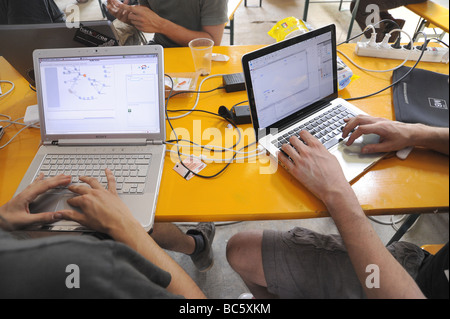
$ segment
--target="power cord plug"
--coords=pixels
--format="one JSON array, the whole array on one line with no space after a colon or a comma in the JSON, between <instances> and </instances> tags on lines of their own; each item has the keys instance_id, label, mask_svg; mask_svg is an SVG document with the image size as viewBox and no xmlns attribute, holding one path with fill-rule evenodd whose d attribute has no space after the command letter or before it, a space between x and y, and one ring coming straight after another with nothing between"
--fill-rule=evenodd
<instances>
[{"instance_id":1,"label":"power cord plug","mask_svg":"<svg viewBox=\"0 0 450 319\"><path fill-rule=\"evenodd\" d=\"M387 33L382 41L380 45L381 47L386 48L391 48L391 45L389 44L389 40L391 36L391 34L389 33Z\"/></svg>"},{"instance_id":2,"label":"power cord plug","mask_svg":"<svg viewBox=\"0 0 450 319\"><path fill-rule=\"evenodd\" d=\"M376 40L377 36L376 32L373 32L371 35L371 37L368 43L368 46L371 47L375 47L377 45L377 41Z\"/></svg>"}]
</instances>

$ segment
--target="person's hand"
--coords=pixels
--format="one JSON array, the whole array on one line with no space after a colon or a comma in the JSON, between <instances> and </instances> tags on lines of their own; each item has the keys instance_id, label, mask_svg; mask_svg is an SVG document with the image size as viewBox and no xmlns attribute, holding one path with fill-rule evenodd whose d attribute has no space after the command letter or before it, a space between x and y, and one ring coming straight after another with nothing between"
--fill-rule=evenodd
<instances>
[{"instance_id":1,"label":"person's hand","mask_svg":"<svg viewBox=\"0 0 450 319\"><path fill-rule=\"evenodd\" d=\"M126 7L123 7L124 4L128 6L129 0L124 0L124 3L121 2L117 0L107 0L107 9L111 15L112 15L119 20L125 23L130 24L131 24L131 20L130 22L128 15L129 16L130 11L126 10Z\"/></svg>"},{"instance_id":2,"label":"person's hand","mask_svg":"<svg viewBox=\"0 0 450 319\"><path fill-rule=\"evenodd\" d=\"M306 131L300 131L300 138L305 141L306 145L298 138L294 136L289 139L292 146L285 144L281 148L290 158L290 159L280 151L278 154L278 158L288 172L320 199L326 203L328 195L337 190L345 190L350 188L349 184L346 180L340 165L336 158L316 138Z\"/></svg>"},{"instance_id":3,"label":"person's hand","mask_svg":"<svg viewBox=\"0 0 450 319\"><path fill-rule=\"evenodd\" d=\"M357 115L359 116L349 119L344 119L347 123L343 130L342 138L346 138L352 130L355 130L350 136L346 144L351 145L356 139L365 134L376 134L380 136L379 144L370 144L363 147L361 151L363 153L371 153L396 151L412 145L412 136L414 128L414 125L389 120L381 118L377 118L365 115Z\"/></svg>"},{"instance_id":4,"label":"person's hand","mask_svg":"<svg viewBox=\"0 0 450 319\"><path fill-rule=\"evenodd\" d=\"M132 6L125 4L120 4L119 7L122 11L130 13L128 15L129 24L130 23L142 32L149 33L161 33L162 31L161 23L163 19L148 7L139 5L140 6Z\"/></svg>"},{"instance_id":5,"label":"person's hand","mask_svg":"<svg viewBox=\"0 0 450 319\"><path fill-rule=\"evenodd\" d=\"M52 178L44 179L44 175L42 173L35 181L10 201L0 208L0 226L5 229L12 231L27 227L27 226L48 224L59 220L63 217L59 213L51 212L46 212L31 214L29 208L29 204L33 202L39 195L44 193L49 190L57 187L66 186L71 182L71 176L61 175Z\"/></svg>"},{"instance_id":6,"label":"person's hand","mask_svg":"<svg viewBox=\"0 0 450 319\"><path fill-rule=\"evenodd\" d=\"M81 208L82 212L71 210L62 210L60 213L64 219L73 220L93 230L113 236L115 231L119 231L128 225L136 222L132 214L127 206L123 202L117 194L115 179L110 169L105 170L109 189L105 189L96 178L90 177L80 177L80 181L85 182L87 185L75 185L69 186L69 190L80 195L67 200L68 204Z\"/></svg>"}]
</instances>

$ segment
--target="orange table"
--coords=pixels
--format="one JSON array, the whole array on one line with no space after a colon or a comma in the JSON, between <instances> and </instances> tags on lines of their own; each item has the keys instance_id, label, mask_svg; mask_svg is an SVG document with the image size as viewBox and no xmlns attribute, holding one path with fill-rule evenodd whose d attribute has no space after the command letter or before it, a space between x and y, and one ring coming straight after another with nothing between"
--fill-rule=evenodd
<instances>
[{"instance_id":1,"label":"orange table","mask_svg":"<svg viewBox=\"0 0 450 319\"><path fill-rule=\"evenodd\" d=\"M323 204L281 168L276 170L270 166L266 157L246 160L231 164L224 173L212 180L195 177L188 181L184 180L173 170L177 157L168 153L166 157L156 215L157 221L214 221L311 218L328 216ZM430 151L415 149L405 162L394 157L388 158L375 165L371 170L352 184L363 208L368 215L428 212L447 209L449 204L449 180L448 157ZM0 204L4 204L13 194L35 153L39 143L39 133L35 130L27 130L15 141L0 152ZM183 118L171 121L179 137L188 138L203 144L229 146L232 131L227 129L227 123L213 116L197 113L193 113ZM28 89L26 82L4 60L0 60L0 78L16 82L16 90L9 96L0 100L0 113L6 113L14 117L23 116L26 106L36 103L35 93ZM392 73L368 73L353 69L360 77L340 93L343 98L365 95L389 85ZM371 115L393 119L394 114L390 89L376 96L352 102ZM245 52L253 50L258 46L214 47L214 52L230 55L230 62L213 62L213 74L242 72L241 57ZM197 109L217 112L220 105L231 106L247 99L245 92L227 93L219 90L209 93L202 94ZM192 72L193 64L188 48L165 49L166 73ZM340 50L352 57L359 64L371 68L387 69L397 65L400 61L357 57L353 53L354 45L341 45ZM169 109L191 108L195 98L178 97L170 100ZM419 67L448 74L448 66L441 64L420 62ZM254 134L250 125L243 125L242 129L245 139L238 147L254 141ZM219 77L206 80L201 90L209 90L223 85ZM210 163L201 173L207 175L215 173L222 168L223 164ZM172 133L167 124L167 138ZM14 132L8 132L3 141Z\"/></svg>"}]
</instances>

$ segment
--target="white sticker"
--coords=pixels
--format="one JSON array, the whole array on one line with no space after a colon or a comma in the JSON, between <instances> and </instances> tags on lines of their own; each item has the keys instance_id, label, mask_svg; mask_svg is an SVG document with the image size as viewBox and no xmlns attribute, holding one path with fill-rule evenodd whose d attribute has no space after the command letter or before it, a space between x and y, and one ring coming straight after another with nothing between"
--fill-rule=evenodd
<instances>
[{"instance_id":1,"label":"white sticker","mask_svg":"<svg viewBox=\"0 0 450 319\"><path fill-rule=\"evenodd\" d=\"M201 161L200 159L192 157L189 157L182 161L184 165L184 167L181 163L177 163L174 168L174 170L184 178L184 179L189 180L194 176L196 176L192 173L193 171L196 175L198 173L206 167L206 164Z\"/></svg>"}]
</instances>

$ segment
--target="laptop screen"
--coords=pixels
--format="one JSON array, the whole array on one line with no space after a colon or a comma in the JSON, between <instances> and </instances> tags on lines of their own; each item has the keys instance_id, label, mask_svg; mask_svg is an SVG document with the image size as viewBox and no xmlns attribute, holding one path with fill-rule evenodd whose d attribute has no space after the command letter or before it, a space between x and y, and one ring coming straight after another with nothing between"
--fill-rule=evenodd
<instances>
[{"instance_id":1,"label":"laptop screen","mask_svg":"<svg viewBox=\"0 0 450 319\"><path fill-rule=\"evenodd\" d=\"M277 50L270 50L267 54L258 56L248 61L248 67L256 109L259 129L266 128L307 107L335 93L333 70L333 45L332 32L330 31L307 39L303 41L297 41L293 40L291 45L283 45Z\"/></svg>"},{"instance_id":2,"label":"laptop screen","mask_svg":"<svg viewBox=\"0 0 450 319\"><path fill-rule=\"evenodd\" d=\"M154 54L138 54L136 55L119 55L48 58L40 58L39 63L41 82L42 104L46 130L47 135L111 134L148 134L160 132L160 116L158 78L158 56Z\"/></svg>"}]
</instances>

